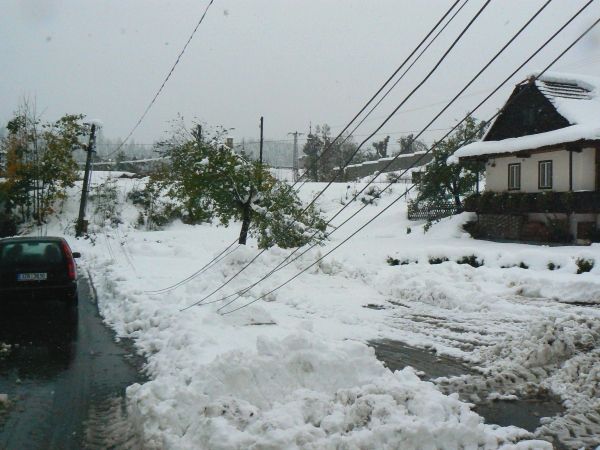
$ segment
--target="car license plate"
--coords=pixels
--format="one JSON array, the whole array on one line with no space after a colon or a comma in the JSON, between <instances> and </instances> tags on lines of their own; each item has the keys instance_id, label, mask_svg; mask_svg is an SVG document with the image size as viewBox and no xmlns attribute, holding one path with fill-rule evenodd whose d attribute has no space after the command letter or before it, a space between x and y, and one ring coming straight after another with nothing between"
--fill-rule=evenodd
<instances>
[{"instance_id":1,"label":"car license plate","mask_svg":"<svg viewBox=\"0 0 600 450\"><path fill-rule=\"evenodd\" d=\"M21 273L17 274L17 281L42 281L47 279L47 273Z\"/></svg>"}]
</instances>

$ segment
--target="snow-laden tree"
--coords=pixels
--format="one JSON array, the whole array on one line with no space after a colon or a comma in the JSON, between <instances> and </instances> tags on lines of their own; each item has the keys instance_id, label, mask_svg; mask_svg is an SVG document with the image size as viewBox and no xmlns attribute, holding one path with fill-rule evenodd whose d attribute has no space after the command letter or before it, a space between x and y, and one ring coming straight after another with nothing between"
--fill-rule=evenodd
<instances>
[{"instance_id":1,"label":"snow-laden tree","mask_svg":"<svg viewBox=\"0 0 600 450\"><path fill-rule=\"evenodd\" d=\"M36 115L32 107L25 101L6 126L7 133L0 143L0 150L5 153L6 160L2 190L4 194L6 208L20 223L34 220L39 224L44 223L48 215L54 211L57 201L66 198L66 189L72 186L77 178L77 165L73 157L73 151L84 147L89 128L82 122L84 115L66 115L54 122L43 123Z\"/></svg>"},{"instance_id":2,"label":"snow-laden tree","mask_svg":"<svg viewBox=\"0 0 600 450\"><path fill-rule=\"evenodd\" d=\"M242 221L239 243L245 244L248 233L256 236L261 247L276 245L285 248L322 240L325 238L325 222L313 206L305 208L294 190L289 186L271 176L266 166L250 161L244 156L236 153L223 143L224 129L219 129L209 136L203 135L198 127L192 133L179 126L170 138L159 145L162 154L170 158L170 166L152 177L148 187L155 192L160 191L180 208L184 220L193 223L216 220L226 225L234 221Z\"/></svg>"},{"instance_id":3,"label":"snow-laden tree","mask_svg":"<svg viewBox=\"0 0 600 450\"><path fill-rule=\"evenodd\" d=\"M331 181L336 177L338 169L348 163L352 156L350 163L357 164L369 159L368 153L357 151L357 145L350 134L345 133L336 140L331 134L331 128L326 124L316 126L314 131L308 134L306 143L303 147L303 152L306 156L305 161L305 165L308 179L315 181ZM339 181L343 180L341 176L337 180Z\"/></svg>"},{"instance_id":4,"label":"snow-laden tree","mask_svg":"<svg viewBox=\"0 0 600 450\"><path fill-rule=\"evenodd\" d=\"M426 165L421 177L417 199L417 203L422 204L434 205L450 201L454 203L458 211L462 211L462 200L465 195L472 191L477 180L477 174L481 169L480 164L475 163L467 164L448 164L447 160L458 148L480 139L483 133L485 124L469 116L451 135L442 141L434 143L432 152L433 158L431 162Z\"/></svg>"}]
</instances>

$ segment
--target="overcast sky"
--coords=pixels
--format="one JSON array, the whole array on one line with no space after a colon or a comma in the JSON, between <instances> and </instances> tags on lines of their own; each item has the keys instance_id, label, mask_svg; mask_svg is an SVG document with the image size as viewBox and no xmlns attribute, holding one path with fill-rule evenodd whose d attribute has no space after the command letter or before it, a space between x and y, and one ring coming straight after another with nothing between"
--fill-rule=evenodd
<instances>
[{"instance_id":1,"label":"overcast sky","mask_svg":"<svg viewBox=\"0 0 600 450\"><path fill-rule=\"evenodd\" d=\"M296 130L306 133L310 124L329 123L336 132L344 125L411 51L453 2L444 0L216 0L158 100L132 138L139 143L149 143L161 138L179 112L189 121L196 118L207 123L232 128L234 137L258 138L259 116L265 116L265 139L289 139L288 132ZM0 73L0 120L5 124L24 96L36 100L37 108L48 121L67 113L81 113L103 122L106 137L126 137L154 95L205 8L209 0L1 0L0 43L2 62ZM421 129L443 105L444 100L450 99L542 4L542 0L494 0L431 79L382 130L393 138ZM484 97L586 1L581 0L554 0L512 48L469 90L469 94L423 136L428 143ZM403 80L390 96L356 134L364 135L372 131L428 71L484 1L471 0L426 55ZM534 69L542 68L600 15L600 1L596 1L477 116L483 120L501 106L514 84ZM600 28L557 63L556 70L600 76Z\"/></svg>"}]
</instances>

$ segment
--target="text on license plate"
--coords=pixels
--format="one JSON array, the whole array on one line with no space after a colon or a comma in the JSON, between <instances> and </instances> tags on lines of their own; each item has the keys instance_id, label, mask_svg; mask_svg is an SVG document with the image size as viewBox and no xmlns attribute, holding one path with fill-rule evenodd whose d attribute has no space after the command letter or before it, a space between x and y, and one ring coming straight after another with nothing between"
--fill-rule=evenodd
<instances>
[{"instance_id":1,"label":"text on license plate","mask_svg":"<svg viewBox=\"0 0 600 450\"><path fill-rule=\"evenodd\" d=\"M21 273L17 274L17 281L42 281L47 279L47 273Z\"/></svg>"}]
</instances>

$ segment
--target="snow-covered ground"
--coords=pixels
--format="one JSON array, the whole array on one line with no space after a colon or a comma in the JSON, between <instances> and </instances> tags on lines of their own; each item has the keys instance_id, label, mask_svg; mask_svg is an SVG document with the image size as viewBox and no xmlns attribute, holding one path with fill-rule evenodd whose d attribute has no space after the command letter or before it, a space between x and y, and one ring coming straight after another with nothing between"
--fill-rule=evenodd
<instances>
[{"instance_id":1,"label":"snow-covered ground","mask_svg":"<svg viewBox=\"0 0 600 450\"><path fill-rule=\"evenodd\" d=\"M232 276L259 253L254 244L236 247L223 259L175 289L153 293L188 278L236 239L240 227L174 224L163 231L145 231L134 228L138 212L132 205L123 203L121 226L98 226L93 241L69 239L74 250L83 252L82 269L90 272L104 319L120 336L133 338L140 352L147 357L148 383L129 387L128 399L148 448L197 449L361 448L444 449L473 448L552 448L543 438L558 435L566 446L593 448L600 440L600 245L556 247L486 242L472 239L460 229L468 214L441 221L424 234L423 224L406 220L406 205L402 200L347 243L298 278L259 301L251 303L316 260L405 190L400 183L343 227L336 229L327 245L313 249L240 297L221 300L260 279L291 252L275 248L266 252L226 286L199 305L189 308ZM378 338L393 339L458 358L477 368L478 374L423 382L410 367L393 373L382 365L366 342ZM567 411L563 416L545 419L534 435L518 428L485 424L468 403L488 398L515 398L547 391L560 397ZM333 184L318 204L329 218L361 188L361 184ZM76 214L76 195L61 218L44 231L50 234L63 233ZM578 275L576 261L583 258L597 261L591 272ZM333 221L337 225L364 204L357 200ZM324 185L308 182L300 192L307 200ZM477 268L454 261L473 255L485 265ZM121 198L141 180L121 179ZM389 256L405 264L391 266L386 261ZM448 262L429 264L436 258L449 258ZM243 304L249 306L229 314L224 314ZM96 182L105 174L94 174Z\"/></svg>"}]
</instances>

